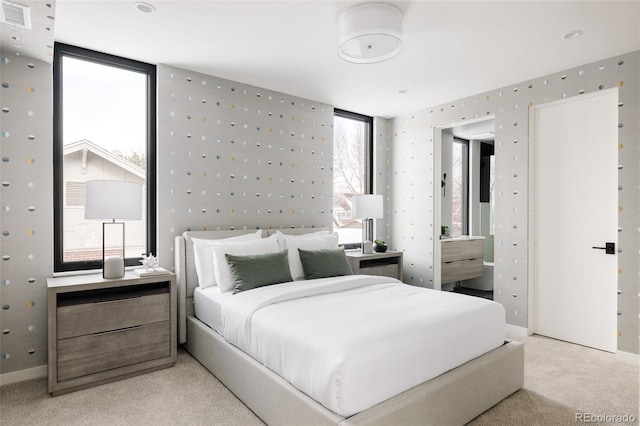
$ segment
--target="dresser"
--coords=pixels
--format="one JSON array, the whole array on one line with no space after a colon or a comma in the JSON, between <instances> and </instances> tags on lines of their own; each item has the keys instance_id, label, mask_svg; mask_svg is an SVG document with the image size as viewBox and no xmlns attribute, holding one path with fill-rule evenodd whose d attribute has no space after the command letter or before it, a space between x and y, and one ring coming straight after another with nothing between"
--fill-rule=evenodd
<instances>
[{"instance_id":1,"label":"dresser","mask_svg":"<svg viewBox=\"0 0 640 426\"><path fill-rule=\"evenodd\" d=\"M175 274L167 274L143 277L128 272L122 279L105 279L100 275L82 275L47 279L48 305L48 390L53 396L175 365L177 358L177 311Z\"/></svg>"},{"instance_id":2,"label":"dresser","mask_svg":"<svg viewBox=\"0 0 640 426\"><path fill-rule=\"evenodd\" d=\"M441 239L441 283L448 283L466 280L483 276L483 243L484 237L456 237L458 238Z\"/></svg>"}]
</instances>

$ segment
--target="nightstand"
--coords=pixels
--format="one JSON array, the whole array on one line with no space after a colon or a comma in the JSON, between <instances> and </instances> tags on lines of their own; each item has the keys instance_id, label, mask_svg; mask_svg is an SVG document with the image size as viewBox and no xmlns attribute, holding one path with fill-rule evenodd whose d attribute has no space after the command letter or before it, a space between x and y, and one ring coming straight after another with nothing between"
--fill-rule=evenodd
<instances>
[{"instance_id":1,"label":"nightstand","mask_svg":"<svg viewBox=\"0 0 640 426\"><path fill-rule=\"evenodd\" d=\"M363 254L361 251L346 252L349 263L354 274L386 276L399 279L402 282L402 273L403 269L402 265L403 253L389 251L382 253Z\"/></svg>"},{"instance_id":2,"label":"nightstand","mask_svg":"<svg viewBox=\"0 0 640 426\"><path fill-rule=\"evenodd\" d=\"M122 279L105 279L96 274L47 279L48 307L48 389L53 396L172 366L177 361L177 322L176 279L173 273L142 277L128 271Z\"/></svg>"}]
</instances>

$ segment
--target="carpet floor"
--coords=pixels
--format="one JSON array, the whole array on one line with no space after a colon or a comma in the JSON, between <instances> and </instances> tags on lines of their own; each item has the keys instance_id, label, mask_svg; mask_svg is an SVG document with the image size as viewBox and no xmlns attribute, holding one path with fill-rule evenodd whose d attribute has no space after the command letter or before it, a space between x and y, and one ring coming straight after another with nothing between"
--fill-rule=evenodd
<instances>
[{"instance_id":1,"label":"carpet floor","mask_svg":"<svg viewBox=\"0 0 640 426\"><path fill-rule=\"evenodd\" d=\"M3 426L28 425L263 425L261 421L213 376L184 350L179 350L177 363L175 367L56 397L48 396L46 379L39 379L3 386L0 390L0 422ZM473 426L532 425L567 425L580 423L576 416L602 421L593 424L638 424L639 384L638 366L618 360L611 354L538 336L516 338L525 343L525 387L468 423Z\"/></svg>"}]
</instances>

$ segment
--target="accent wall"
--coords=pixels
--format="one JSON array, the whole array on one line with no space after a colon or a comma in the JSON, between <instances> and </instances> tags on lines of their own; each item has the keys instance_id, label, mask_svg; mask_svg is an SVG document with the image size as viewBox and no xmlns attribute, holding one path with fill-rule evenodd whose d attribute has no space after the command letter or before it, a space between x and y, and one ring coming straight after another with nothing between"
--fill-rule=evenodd
<instances>
[{"instance_id":1,"label":"accent wall","mask_svg":"<svg viewBox=\"0 0 640 426\"><path fill-rule=\"evenodd\" d=\"M47 364L47 312L46 279L52 276L53 264L53 193L52 180L53 172L52 83L52 68L50 64L31 59L3 54L0 58L0 144L1 154L0 173L2 185L0 189L0 269L0 292L2 308L0 319L2 334L0 342L0 372L5 373Z\"/></svg>"},{"instance_id":2,"label":"accent wall","mask_svg":"<svg viewBox=\"0 0 640 426\"><path fill-rule=\"evenodd\" d=\"M264 89L160 64L157 71L158 89L158 252L161 265L173 267L173 243L176 236L187 230L316 228L332 228L333 158L333 107L323 104Z\"/></svg>"}]
</instances>

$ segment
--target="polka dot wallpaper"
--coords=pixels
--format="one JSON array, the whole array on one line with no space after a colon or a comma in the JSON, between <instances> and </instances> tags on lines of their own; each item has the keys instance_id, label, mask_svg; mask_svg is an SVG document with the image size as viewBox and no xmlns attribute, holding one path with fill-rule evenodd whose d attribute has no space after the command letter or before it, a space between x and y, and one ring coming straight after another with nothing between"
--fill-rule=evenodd
<instances>
[{"instance_id":1,"label":"polka dot wallpaper","mask_svg":"<svg viewBox=\"0 0 640 426\"><path fill-rule=\"evenodd\" d=\"M494 298L506 307L507 323L527 328L528 198L528 116L530 106L615 87L619 88L619 187L618 313L611 313L618 318L618 350L639 354L639 319L640 188L640 52L634 52L551 75L516 84L430 108L413 114L392 119L391 157L387 196L391 203L389 223L392 245L405 252L405 280L411 284L433 287L433 158L434 128L495 114L496 185Z\"/></svg>"},{"instance_id":2,"label":"polka dot wallpaper","mask_svg":"<svg viewBox=\"0 0 640 426\"><path fill-rule=\"evenodd\" d=\"M21 0L15 3L28 7L30 16L31 27L27 28L3 23L0 27L0 39L5 53L10 57L22 57L34 59L47 63L52 63L54 41L56 10L56 2L47 0Z\"/></svg>"},{"instance_id":3,"label":"polka dot wallpaper","mask_svg":"<svg viewBox=\"0 0 640 426\"><path fill-rule=\"evenodd\" d=\"M188 229L331 227L333 107L326 105L168 66L158 66L158 253L164 266L173 267L173 237ZM496 216L496 299L505 306L509 324L527 326L527 168L528 106L614 87L619 87L619 244L618 317L619 350L638 354L640 208L640 120L640 51L430 108L390 120L375 118L374 127L376 142L374 154L376 192L384 194L386 214L377 224L377 237L387 239L393 249L405 251L405 281L429 287L432 278L433 152L433 127L492 114L496 116L497 188L499 198ZM52 109L51 64L13 55L0 55L0 323L0 374L43 366L47 363L46 320L46 279L52 275Z\"/></svg>"},{"instance_id":4,"label":"polka dot wallpaper","mask_svg":"<svg viewBox=\"0 0 640 426\"><path fill-rule=\"evenodd\" d=\"M332 228L332 197L333 107L284 94L168 66L160 65L158 69L158 220L158 251L161 263L170 267L174 263L172 249L174 237L187 230L279 228Z\"/></svg>"},{"instance_id":5,"label":"polka dot wallpaper","mask_svg":"<svg viewBox=\"0 0 640 426\"><path fill-rule=\"evenodd\" d=\"M383 118L374 118L374 146L373 159L374 167L373 186L375 194L381 194L384 196L383 205L384 210L384 219L377 219L375 225L376 238L386 241L390 241L390 229L389 224L391 201L389 195L388 187L390 164L390 157L392 134L392 130L391 121ZM391 249L396 249L392 246Z\"/></svg>"},{"instance_id":6,"label":"polka dot wallpaper","mask_svg":"<svg viewBox=\"0 0 640 426\"><path fill-rule=\"evenodd\" d=\"M47 364L47 318L46 279L52 275L52 223L53 219L52 200L52 108L51 65L40 61L2 53L0 57L0 182L0 294L2 309L0 316L2 334L0 338L0 372L15 371Z\"/></svg>"}]
</instances>

